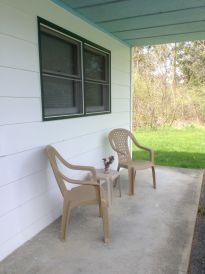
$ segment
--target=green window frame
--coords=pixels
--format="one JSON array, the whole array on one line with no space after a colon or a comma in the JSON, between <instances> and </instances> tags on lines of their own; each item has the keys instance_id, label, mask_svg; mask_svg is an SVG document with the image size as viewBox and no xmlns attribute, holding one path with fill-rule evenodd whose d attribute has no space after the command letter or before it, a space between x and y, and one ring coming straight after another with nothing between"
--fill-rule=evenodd
<instances>
[{"instance_id":1,"label":"green window frame","mask_svg":"<svg viewBox=\"0 0 205 274\"><path fill-rule=\"evenodd\" d=\"M42 115L43 121L78 117L102 114L107 114L111 113L111 52L108 50L85 39L46 20L38 17L39 56L40 64L41 93L42 103Z\"/></svg>"}]
</instances>

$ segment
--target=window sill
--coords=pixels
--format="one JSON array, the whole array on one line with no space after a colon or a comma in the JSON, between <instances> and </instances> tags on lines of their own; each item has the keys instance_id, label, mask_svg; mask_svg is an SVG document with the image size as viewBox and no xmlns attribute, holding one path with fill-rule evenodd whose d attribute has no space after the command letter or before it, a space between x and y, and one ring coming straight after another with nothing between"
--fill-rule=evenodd
<instances>
[{"instance_id":1,"label":"window sill","mask_svg":"<svg viewBox=\"0 0 205 274\"><path fill-rule=\"evenodd\" d=\"M43 122L48 121L60 120L67 119L78 118L83 117L81 118L91 116L102 115L111 114L111 111L105 111L103 112L99 112L91 113L81 114L69 115L48 117L43 117L43 121L45 121Z\"/></svg>"}]
</instances>

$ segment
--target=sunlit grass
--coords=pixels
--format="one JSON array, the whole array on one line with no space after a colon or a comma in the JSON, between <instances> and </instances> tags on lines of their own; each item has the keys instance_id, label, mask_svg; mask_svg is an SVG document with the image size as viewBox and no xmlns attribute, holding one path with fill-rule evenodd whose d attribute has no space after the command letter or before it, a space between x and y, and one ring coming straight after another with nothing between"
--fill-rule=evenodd
<instances>
[{"instance_id":1,"label":"sunlit grass","mask_svg":"<svg viewBox=\"0 0 205 274\"><path fill-rule=\"evenodd\" d=\"M192 126L179 129L172 128L148 129L137 129L134 134L138 141L146 146L150 147L154 150L155 154L155 163L158 165L173 166L177 167L194 168L205 168L205 127L197 127ZM148 154L140 150L136 150L136 147L133 147L133 159L148 159Z\"/></svg>"}]
</instances>

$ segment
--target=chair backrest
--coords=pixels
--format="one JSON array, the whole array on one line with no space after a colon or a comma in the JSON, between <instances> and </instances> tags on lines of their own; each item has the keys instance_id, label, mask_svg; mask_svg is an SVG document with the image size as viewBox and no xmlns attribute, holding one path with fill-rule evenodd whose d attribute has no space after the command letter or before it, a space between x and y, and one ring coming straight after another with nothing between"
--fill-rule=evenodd
<instances>
[{"instance_id":1,"label":"chair backrest","mask_svg":"<svg viewBox=\"0 0 205 274\"><path fill-rule=\"evenodd\" d=\"M118 154L118 158L119 164L126 164L132 159L131 157L128 143L129 137L132 138L131 132L125 129L121 128L119 128L112 130L109 134L109 140L112 147L117 153Z\"/></svg>"},{"instance_id":2,"label":"chair backrest","mask_svg":"<svg viewBox=\"0 0 205 274\"><path fill-rule=\"evenodd\" d=\"M64 195L65 191L69 190L67 189L63 178L63 175L59 169L57 162L58 159L62 164L67 166L68 164L58 152L55 148L50 145L49 144L46 148L47 155L51 165L53 171L57 182L61 192L64 197Z\"/></svg>"}]
</instances>

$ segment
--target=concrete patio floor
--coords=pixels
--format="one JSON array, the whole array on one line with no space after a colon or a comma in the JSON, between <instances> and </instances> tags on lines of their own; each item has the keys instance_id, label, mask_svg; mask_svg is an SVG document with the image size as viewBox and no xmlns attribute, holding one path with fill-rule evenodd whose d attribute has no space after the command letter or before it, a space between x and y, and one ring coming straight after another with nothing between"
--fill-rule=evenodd
<instances>
[{"instance_id":1,"label":"concrete patio floor","mask_svg":"<svg viewBox=\"0 0 205 274\"><path fill-rule=\"evenodd\" d=\"M121 171L122 198L118 197L118 189L115 189L113 203L109 210L111 238L111 244L104 244L102 240L102 225L101 220L98 216L98 207L90 206L74 209L71 215L71 221L69 227L69 236L66 242L59 241L60 218L0 263L0 274L32 274L36 273L43 274L115 274L175 274L187 272L190 252L202 181L203 171L187 169L163 167L156 167L157 181L157 190L152 189L151 170L141 171L137 174L136 191L133 197L128 196L127 171Z\"/></svg>"}]
</instances>

